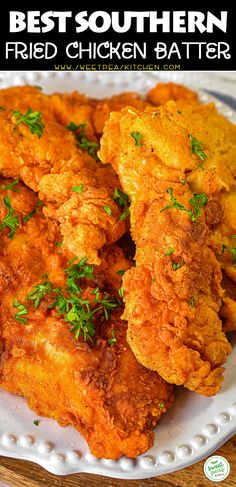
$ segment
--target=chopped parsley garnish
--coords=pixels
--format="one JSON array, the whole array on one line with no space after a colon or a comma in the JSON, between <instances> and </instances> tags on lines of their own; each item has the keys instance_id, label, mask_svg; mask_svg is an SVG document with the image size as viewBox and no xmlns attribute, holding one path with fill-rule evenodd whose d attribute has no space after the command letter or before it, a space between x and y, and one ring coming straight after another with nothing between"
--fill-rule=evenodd
<instances>
[{"instance_id":1,"label":"chopped parsley garnish","mask_svg":"<svg viewBox=\"0 0 236 487\"><path fill-rule=\"evenodd\" d=\"M15 319L20 322L24 324L28 323L27 322L27 318L25 318L23 317L28 315L28 311L26 306L22 303L21 303L16 299L18 298L14 298L13 305L13 307L17 309L18 311L15 315Z\"/></svg>"},{"instance_id":2,"label":"chopped parsley garnish","mask_svg":"<svg viewBox=\"0 0 236 487\"><path fill-rule=\"evenodd\" d=\"M32 108L28 108L28 109L24 115L19 111L12 111L14 118L15 116L16 122L16 126L17 128L20 123L22 123L29 127L31 134L36 134L39 139L41 138L45 126L43 122L41 117L41 113L37 111L33 112Z\"/></svg>"},{"instance_id":3,"label":"chopped parsley garnish","mask_svg":"<svg viewBox=\"0 0 236 487\"><path fill-rule=\"evenodd\" d=\"M44 203L43 202L39 200L37 203L36 207L32 210L26 215L23 217L23 221L26 223L38 212L40 207L44 206Z\"/></svg>"},{"instance_id":4,"label":"chopped parsley garnish","mask_svg":"<svg viewBox=\"0 0 236 487\"><path fill-rule=\"evenodd\" d=\"M16 214L15 216L15 211L12 207L10 196L8 196L3 198L3 202L8 211L7 215L3 218L3 222L0 225L0 230L1 230L8 227L10 230L9 239L13 240L16 230L19 225L19 218Z\"/></svg>"},{"instance_id":5,"label":"chopped parsley garnish","mask_svg":"<svg viewBox=\"0 0 236 487\"><path fill-rule=\"evenodd\" d=\"M187 184L186 183L186 180L184 179L180 179L180 183L183 185Z\"/></svg>"},{"instance_id":6,"label":"chopped parsley garnish","mask_svg":"<svg viewBox=\"0 0 236 487\"><path fill-rule=\"evenodd\" d=\"M99 313L104 315L105 320L109 319L111 311L121 305L120 301L117 296L114 300L108 293L104 293L100 291L99 287L94 288L90 293L96 296L93 300L85 299L81 296L82 290L79 284L79 279L94 279L94 265L87 265L87 257L85 257L77 263L74 262L79 258L75 257L68 262L69 267L63 271L67 274L66 286L63 291L61 287L53 288L51 281L45 281L44 283L35 285L32 291L27 295L27 300L33 300L35 309L39 306L43 298L48 294L55 296L55 300L48 307L48 309L56 309L58 313L69 325L77 340L82 336L84 341L89 340L93 343L93 337L95 333L94 315ZM23 313L23 307L18 310ZM46 273L45 278L49 278Z\"/></svg>"},{"instance_id":7,"label":"chopped parsley garnish","mask_svg":"<svg viewBox=\"0 0 236 487\"><path fill-rule=\"evenodd\" d=\"M61 248L62 246L62 242L56 242L57 247Z\"/></svg>"},{"instance_id":8,"label":"chopped parsley garnish","mask_svg":"<svg viewBox=\"0 0 236 487\"><path fill-rule=\"evenodd\" d=\"M72 187L71 191L72 189L72 193L73 192L81 194L83 193L83 185L82 183L78 186Z\"/></svg>"},{"instance_id":9,"label":"chopped parsley garnish","mask_svg":"<svg viewBox=\"0 0 236 487\"><path fill-rule=\"evenodd\" d=\"M42 86L38 85L34 85L34 86L37 90L42 91Z\"/></svg>"},{"instance_id":10,"label":"chopped parsley garnish","mask_svg":"<svg viewBox=\"0 0 236 487\"><path fill-rule=\"evenodd\" d=\"M115 331L116 330L112 329L111 334L111 338L110 338L107 340L109 345L111 346L115 346L114 345L117 341L117 340L115 336Z\"/></svg>"},{"instance_id":11,"label":"chopped parsley garnish","mask_svg":"<svg viewBox=\"0 0 236 487\"><path fill-rule=\"evenodd\" d=\"M204 161L207 157L207 156L203 150L202 150L201 146L201 142L199 141L190 134L188 136L190 140L191 148L192 153L196 154L200 159L202 161ZM204 166L199 165L199 168L200 166L202 170L204 170L206 169L202 167Z\"/></svg>"},{"instance_id":12,"label":"chopped parsley garnish","mask_svg":"<svg viewBox=\"0 0 236 487\"><path fill-rule=\"evenodd\" d=\"M116 188L114 192L114 200L118 205L121 209L124 209L123 213L120 215L119 219L122 221L126 219L129 215L130 214L130 210L127 206L129 203L129 199L128 195L117 188Z\"/></svg>"},{"instance_id":13,"label":"chopped parsley garnish","mask_svg":"<svg viewBox=\"0 0 236 487\"><path fill-rule=\"evenodd\" d=\"M108 206L103 206L104 211L110 216L112 215L112 209Z\"/></svg>"},{"instance_id":14,"label":"chopped parsley garnish","mask_svg":"<svg viewBox=\"0 0 236 487\"><path fill-rule=\"evenodd\" d=\"M124 296L124 290L122 286L118 291L119 294L122 299Z\"/></svg>"},{"instance_id":15,"label":"chopped parsley garnish","mask_svg":"<svg viewBox=\"0 0 236 487\"><path fill-rule=\"evenodd\" d=\"M35 426L39 426L40 422L40 420L34 420L33 423Z\"/></svg>"},{"instance_id":16,"label":"chopped parsley garnish","mask_svg":"<svg viewBox=\"0 0 236 487\"><path fill-rule=\"evenodd\" d=\"M189 218L194 222L198 221L201 215L201 210L204 205L208 203L208 199L205 193L197 194L193 195L195 196L189 200L189 202L192 207L192 209L188 209L183 205L177 201L173 194L173 188L171 187L167 189L167 193L170 195L170 199L172 203L171 205L167 205L159 212L162 212L166 210L174 208L183 211L187 212L189 214Z\"/></svg>"},{"instance_id":17,"label":"chopped parsley garnish","mask_svg":"<svg viewBox=\"0 0 236 487\"><path fill-rule=\"evenodd\" d=\"M126 271L122 269L120 270L118 270L117 273L118 275L123 276L124 275Z\"/></svg>"},{"instance_id":18,"label":"chopped parsley garnish","mask_svg":"<svg viewBox=\"0 0 236 487\"><path fill-rule=\"evenodd\" d=\"M174 248L173 247L169 247L167 251L164 255L165 256L169 256L173 254L174 252Z\"/></svg>"},{"instance_id":19,"label":"chopped parsley garnish","mask_svg":"<svg viewBox=\"0 0 236 487\"><path fill-rule=\"evenodd\" d=\"M164 402L160 402L159 405L160 410L161 409L165 408L165 403Z\"/></svg>"},{"instance_id":20,"label":"chopped parsley garnish","mask_svg":"<svg viewBox=\"0 0 236 487\"><path fill-rule=\"evenodd\" d=\"M1 185L0 189L3 190L11 190L15 192L20 192L20 190L15 186L19 183L19 179L14 180L12 183L5 184L3 185Z\"/></svg>"},{"instance_id":21,"label":"chopped parsley garnish","mask_svg":"<svg viewBox=\"0 0 236 487\"><path fill-rule=\"evenodd\" d=\"M127 194L121 191L120 189L116 188L114 192L114 200L118 205L121 209L123 209L127 206L129 202L129 198Z\"/></svg>"},{"instance_id":22,"label":"chopped parsley garnish","mask_svg":"<svg viewBox=\"0 0 236 487\"><path fill-rule=\"evenodd\" d=\"M194 297L191 297L188 302L189 306L191 309L195 307L195 301Z\"/></svg>"},{"instance_id":23,"label":"chopped parsley garnish","mask_svg":"<svg viewBox=\"0 0 236 487\"><path fill-rule=\"evenodd\" d=\"M130 215L130 209L128 208L127 207L121 215L120 214L119 220L123 221L124 220Z\"/></svg>"},{"instance_id":24,"label":"chopped parsley garnish","mask_svg":"<svg viewBox=\"0 0 236 487\"><path fill-rule=\"evenodd\" d=\"M29 293L28 298L30 300L34 301L34 306L35 310L39 305L47 293L51 293L53 291L53 287L51 283L52 282L46 281L44 283L35 285L33 288L33 290Z\"/></svg>"},{"instance_id":25,"label":"chopped parsley garnish","mask_svg":"<svg viewBox=\"0 0 236 487\"><path fill-rule=\"evenodd\" d=\"M141 143L143 137L141 133L133 131L132 133L131 131L131 135L135 141L135 145L137 146L141 146L139 147L143 146L143 143Z\"/></svg>"},{"instance_id":26,"label":"chopped parsley garnish","mask_svg":"<svg viewBox=\"0 0 236 487\"><path fill-rule=\"evenodd\" d=\"M172 261L172 268L175 272L176 271L182 267L184 263L184 261L182 260L179 262Z\"/></svg>"},{"instance_id":27,"label":"chopped parsley garnish","mask_svg":"<svg viewBox=\"0 0 236 487\"><path fill-rule=\"evenodd\" d=\"M229 249L226 250L232 255L232 262L235 263L236 263L236 248L231 248Z\"/></svg>"},{"instance_id":28,"label":"chopped parsley garnish","mask_svg":"<svg viewBox=\"0 0 236 487\"><path fill-rule=\"evenodd\" d=\"M85 130L86 128L86 123L83 123L78 125L76 124L72 121L67 127L67 129L73 132L75 136L75 138L77 142L78 147L85 150L93 157L97 160L97 153L99 146L100 145L96 142L88 140L86 134Z\"/></svg>"},{"instance_id":29,"label":"chopped parsley garnish","mask_svg":"<svg viewBox=\"0 0 236 487\"><path fill-rule=\"evenodd\" d=\"M76 256L75 258L69 261L68 264L71 264L65 271L67 275L66 285L66 289L72 292L81 292L81 288L78 285L76 281L80 279L85 279L83 278L91 279L95 276L93 274L94 270L94 266L92 265L88 265L86 264L87 260L87 257L85 257L75 264L73 263L77 258Z\"/></svg>"},{"instance_id":30,"label":"chopped parsley garnish","mask_svg":"<svg viewBox=\"0 0 236 487\"><path fill-rule=\"evenodd\" d=\"M231 248L224 244L222 246L222 252L223 254L225 250L232 255L232 263L236 263L236 248ZM235 238L235 236L232 237Z\"/></svg>"}]
</instances>

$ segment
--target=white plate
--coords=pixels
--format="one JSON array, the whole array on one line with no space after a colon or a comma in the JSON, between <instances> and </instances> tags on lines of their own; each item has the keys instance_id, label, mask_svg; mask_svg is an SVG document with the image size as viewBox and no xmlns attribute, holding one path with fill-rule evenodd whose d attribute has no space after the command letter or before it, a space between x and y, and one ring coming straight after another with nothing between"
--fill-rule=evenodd
<instances>
[{"instance_id":1,"label":"white plate","mask_svg":"<svg viewBox=\"0 0 236 487\"><path fill-rule=\"evenodd\" d=\"M52 473L60 475L82 472L89 472L124 479L140 479L169 473L188 466L207 456L219 447L236 432L236 336L232 336L233 351L226 365L225 380L222 388L216 397L206 398L181 388L177 388L174 406L157 425L155 444L147 453L133 460L124 457L118 461L96 459L89 452L88 446L79 433L71 428L60 428L54 420L42 418L38 427L32 422L39 417L29 410L24 399L0 390L0 455L34 461ZM0 87L26 83L41 84L46 92L78 90L93 96L107 96L116 92L127 90L139 91L143 93L154 84L157 78L153 73L64 73L46 72L6 73L0 72ZM185 82L203 89L203 74L179 73L178 81ZM218 108L225 116L236 122L236 113L227 106L216 100ZM205 82L208 89L219 87L216 74L206 73ZM213 98L201 93L202 100L207 101ZM228 93L234 93L231 89Z\"/></svg>"}]
</instances>

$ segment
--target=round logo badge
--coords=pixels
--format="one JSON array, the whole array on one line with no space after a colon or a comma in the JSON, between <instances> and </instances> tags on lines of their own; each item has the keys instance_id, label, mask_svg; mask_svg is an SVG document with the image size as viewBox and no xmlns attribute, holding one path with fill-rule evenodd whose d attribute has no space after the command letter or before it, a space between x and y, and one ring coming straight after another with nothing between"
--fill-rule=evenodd
<instances>
[{"instance_id":1,"label":"round logo badge","mask_svg":"<svg viewBox=\"0 0 236 487\"><path fill-rule=\"evenodd\" d=\"M222 481L227 478L230 472L230 467L229 463L224 457L217 455L213 456L212 456L207 459L204 465L204 473L206 477L210 480L214 482L218 482Z\"/></svg>"}]
</instances>

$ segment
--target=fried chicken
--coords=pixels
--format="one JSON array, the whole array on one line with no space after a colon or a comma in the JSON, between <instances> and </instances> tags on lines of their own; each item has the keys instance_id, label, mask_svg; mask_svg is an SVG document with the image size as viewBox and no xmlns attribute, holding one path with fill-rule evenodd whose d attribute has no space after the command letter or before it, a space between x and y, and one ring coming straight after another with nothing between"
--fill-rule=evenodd
<instances>
[{"instance_id":1,"label":"fried chicken","mask_svg":"<svg viewBox=\"0 0 236 487\"><path fill-rule=\"evenodd\" d=\"M68 263L72 255L57 244L61 242L60 226L43 215L41 206L37 206L38 197L21 183L12 187L15 191L1 188L0 209L1 227L0 256L0 292L1 296L0 345L0 386L10 392L24 396L30 407L38 414L53 418L63 426L72 425L83 435L95 456L116 459L123 455L134 457L144 452L153 445L154 437L153 429L161 416L171 405L173 400L172 389L154 372L147 370L137 362L125 338L127 326L120 318L122 306L115 298L121 285L121 275L116 272L130 268L130 264L125 257L121 248L115 245L107 246L101 252L101 265L93 268L84 263L78 264L78 260ZM83 298L82 308L86 310L81 330L86 334L86 341L82 333L76 338L76 322L72 315L76 310L78 300ZM62 293L66 298L68 307L73 302L70 315L64 315ZM108 307L105 315L101 299L105 302L113 303L113 307ZM13 181L1 180L0 187L10 187ZM7 214L6 201L11 208L11 225ZM95 314L89 318L86 314L91 309ZM95 311L97 295L100 308ZM55 305L55 299L60 299L60 304ZM80 277L77 271L81 270Z\"/></svg>"},{"instance_id":2,"label":"fried chicken","mask_svg":"<svg viewBox=\"0 0 236 487\"><path fill-rule=\"evenodd\" d=\"M31 87L4 89L0 94L0 103L3 108L0 111L0 144L1 148L0 161L0 171L3 176L23 179L26 185L36 192L40 192L40 197L45 204L44 212L47 216L60 222L63 239L63 246L80 257L87 255L90 262L100 264L99 251L104 244L112 243L121 237L128 228L128 222L120 219L123 211L114 201L114 192L116 188L120 188L119 181L111 167L104 168L89 152L77 146L76 135L80 130L72 132L65 126L71 122L76 126L83 124L84 136L88 143L98 145L98 138L94 131L92 117L95 102L75 93L70 95L44 95L35 88ZM16 111L25 114L29 108L41 112L44 126L40 139L35 133L31 133L29 126L24 123L17 124ZM73 192L73 188L81 187L81 195ZM58 198L57 184L64 190ZM108 207L110 214L105 211Z\"/></svg>"},{"instance_id":3,"label":"fried chicken","mask_svg":"<svg viewBox=\"0 0 236 487\"><path fill-rule=\"evenodd\" d=\"M105 121L112 110L119 110L127 105L143 110L151 102L134 93L125 93L101 100L95 100L76 92L65 94L58 93L51 95L44 94L37 87L25 86L0 90L0 145L1 149L0 160L0 173L5 177L20 178L30 188L39 193L45 206L43 210L48 217L60 222L63 239L63 246L80 257L86 255L91 263L100 264L99 252L103 245L117 241L129 227L128 220L121 219L123 211L114 201L114 193L116 188L120 189L119 181L111 167L101 168L96 156L96 152ZM30 108L33 114L39 112L43 126L39 139L27 123L19 122L19 117L26 114ZM185 96L185 89L173 85L169 91L169 96ZM73 194L73 188L81 187L81 194ZM58 199L58 186L64 190ZM157 86L156 94L161 91ZM150 92L149 99L154 98Z\"/></svg>"},{"instance_id":4,"label":"fried chicken","mask_svg":"<svg viewBox=\"0 0 236 487\"><path fill-rule=\"evenodd\" d=\"M143 113L130 107L111 115L105 126L105 130L101 143L100 158L105 163L111 163L119 175L123 188L131 198L131 232L136 245L136 266L126 272L123 280L125 309L123 317L128 321L128 341L138 360L147 367L158 372L168 382L179 385L208 396L215 394L219 389L223 379L223 367L231 348L223 331L219 312L228 319L227 330L235 316L235 304L227 284L224 292L221 268L231 279L235 279L234 250L233 238L236 233L236 219L234 222L234 181L236 170L236 127L218 114L213 104L203 105L193 101L171 102L157 108L147 108ZM226 293L225 308L221 307ZM226 246L222 255L222 245L224 241Z\"/></svg>"}]
</instances>

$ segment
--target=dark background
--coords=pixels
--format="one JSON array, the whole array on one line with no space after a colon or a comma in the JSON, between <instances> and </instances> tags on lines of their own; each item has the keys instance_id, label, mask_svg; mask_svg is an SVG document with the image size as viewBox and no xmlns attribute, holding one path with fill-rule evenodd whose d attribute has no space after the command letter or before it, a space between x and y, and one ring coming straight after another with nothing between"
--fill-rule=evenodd
<instances>
[{"instance_id":1,"label":"dark background","mask_svg":"<svg viewBox=\"0 0 236 487\"><path fill-rule=\"evenodd\" d=\"M58 2L50 2L48 6L41 8L40 4L34 2L29 5L11 2L7 8L1 6L0 29L0 70L13 70L17 71L28 70L55 70L54 65L72 65L72 69L79 69L78 65L89 63L107 64L111 63L120 66L126 64L157 64L162 71L164 64L175 64L180 65L180 70L219 71L236 70L236 15L233 7L223 2L220 8L213 8L208 4L208 8L202 8L198 3L185 5L181 2L177 2L175 8L169 6L167 2L158 1L155 9L149 4L144 3L142 9L138 9L135 5L131 6L126 5L121 12L125 10L133 10L137 11L156 10L160 13L164 10L198 10L204 12L208 10L218 16L221 10L228 10L228 29L226 34L216 28L214 33L164 33L149 33L147 28L145 33L136 33L134 29L124 34L119 34L110 29L101 35L88 30L78 35L75 30L76 25L73 18L67 20L67 33L59 33L55 30L48 33L29 34L25 31L18 33L9 33L9 10L16 10L26 12L30 10L39 10L43 12L50 10L72 10L74 14L83 10L87 10L89 14L96 10L104 10L109 12L118 10L115 5L109 10L100 4L94 9L89 9L85 3L79 3L76 9L69 4L61 8ZM147 46L147 57L145 61L141 56L135 60L101 59L89 59L85 52L83 60L67 58L65 50L67 44L74 41L83 42L85 48L89 42L99 43L109 41L114 43L137 42L141 44L146 40ZM195 47L189 60L183 58L179 60L174 54L170 59L156 60L154 48L157 42L164 42L170 46L172 42L176 42L180 48L180 52L184 52L181 48L181 42L219 42L221 41L229 43L231 47L231 59L208 59L204 56L199 60L196 48ZM58 46L58 55L50 60L42 59L21 59L15 60L12 55L8 61L5 57L5 45L6 41L11 42L21 41L28 44L32 42L52 42Z\"/></svg>"}]
</instances>

